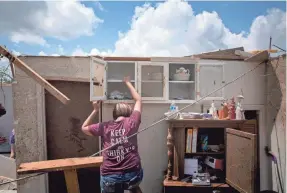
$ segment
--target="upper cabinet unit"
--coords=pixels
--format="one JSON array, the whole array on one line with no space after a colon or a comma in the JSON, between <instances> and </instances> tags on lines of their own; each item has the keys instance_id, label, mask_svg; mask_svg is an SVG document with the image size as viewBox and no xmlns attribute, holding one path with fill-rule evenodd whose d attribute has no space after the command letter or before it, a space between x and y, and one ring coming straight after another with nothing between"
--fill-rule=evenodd
<instances>
[{"instance_id":1,"label":"upper cabinet unit","mask_svg":"<svg viewBox=\"0 0 287 193\"><path fill-rule=\"evenodd\" d=\"M220 89L225 83L224 76L224 68L223 63L218 63L216 64L199 64L198 67L198 73L197 86L198 84L197 95L198 99L206 96L205 100L220 100L224 99L224 88Z\"/></svg>"},{"instance_id":2,"label":"upper cabinet unit","mask_svg":"<svg viewBox=\"0 0 287 193\"><path fill-rule=\"evenodd\" d=\"M166 74L167 76L167 67L165 63L157 62L138 62L138 80L139 92L142 97L143 100L166 100L167 90L167 84L166 84L168 80Z\"/></svg>"},{"instance_id":3,"label":"upper cabinet unit","mask_svg":"<svg viewBox=\"0 0 287 193\"><path fill-rule=\"evenodd\" d=\"M131 82L133 86L137 89L136 73L137 69L136 66L136 62L108 62L107 65L107 99L112 100L128 100L132 99L132 97L127 87L123 81L124 77L129 76Z\"/></svg>"},{"instance_id":4,"label":"upper cabinet unit","mask_svg":"<svg viewBox=\"0 0 287 193\"><path fill-rule=\"evenodd\" d=\"M196 66L195 64L191 64L185 63L184 64L178 63L169 63L169 100L180 100L184 101L189 100L195 100L196 85L195 83L196 71L195 73Z\"/></svg>"},{"instance_id":5,"label":"upper cabinet unit","mask_svg":"<svg viewBox=\"0 0 287 193\"><path fill-rule=\"evenodd\" d=\"M189 58L162 58L152 61L107 61L95 57L91 57L91 100L107 100L107 102L117 102L120 100L128 101L133 99L123 80L125 76L129 76L133 85L142 97L142 101L151 103L155 102L164 103L170 103L173 99L178 103L188 103L207 96L206 100L222 100L224 97L224 89L220 89L224 84L224 67L223 63L201 63L196 60L193 60ZM217 88L218 91L214 92Z\"/></svg>"}]
</instances>

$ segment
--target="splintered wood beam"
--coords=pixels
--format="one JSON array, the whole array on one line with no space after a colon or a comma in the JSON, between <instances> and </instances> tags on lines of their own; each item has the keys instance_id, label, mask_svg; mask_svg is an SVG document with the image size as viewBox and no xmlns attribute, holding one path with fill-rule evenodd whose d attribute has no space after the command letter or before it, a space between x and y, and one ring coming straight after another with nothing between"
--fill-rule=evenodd
<instances>
[{"instance_id":1,"label":"splintered wood beam","mask_svg":"<svg viewBox=\"0 0 287 193\"><path fill-rule=\"evenodd\" d=\"M1 46L0 47L0 54L1 54L5 57L12 63L17 67L19 68L29 76L42 86L51 94L63 103L67 105L70 101L70 99L58 90L52 85L37 73L31 68L22 61L15 56L13 55L7 50ZM13 70L14 72L14 68L10 70Z\"/></svg>"},{"instance_id":2,"label":"splintered wood beam","mask_svg":"<svg viewBox=\"0 0 287 193\"><path fill-rule=\"evenodd\" d=\"M36 162L24 163L20 164L19 168L17 171L18 174L26 174L33 173L48 172L59 171L76 169L83 168L96 167L100 167L103 161L103 156L98 156L100 157L94 157L74 158L61 159L53 160L42 161Z\"/></svg>"},{"instance_id":3,"label":"splintered wood beam","mask_svg":"<svg viewBox=\"0 0 287 193\"><path fill-rule=\"evenodd\" d=\"M65 170L64 172L66 184L67 190L68 193L80 193L80 190L78 180L77 171L74 169L70 169L72 170Z\"/></svg>"},{"instance_id":4,"label":"splintered wood beam","mask_svg":"<svg viewBox=\"0 0 287 193\"><path fill-rule=\"evenodd\" d=\"M269 54L267 50L260 52L244 60L247 62L261 62L265 61L269 59Z\"/></svg>"}]
</instances>

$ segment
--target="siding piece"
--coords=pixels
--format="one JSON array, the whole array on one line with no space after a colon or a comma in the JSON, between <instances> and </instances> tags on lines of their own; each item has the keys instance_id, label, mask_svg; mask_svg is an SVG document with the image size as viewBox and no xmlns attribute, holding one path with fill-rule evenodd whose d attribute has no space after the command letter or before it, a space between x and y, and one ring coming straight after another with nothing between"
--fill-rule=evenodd
<instances>
[{"instance_id":1,"label":"siding piece","mask_svg":"<svg viewBox=\"0 0 287 193\"><path fill-rule=\"evenodd\" d=\"M31 68L22 61L13 55L11 53L1 46L0 47L0 54L1 54L8 58L11 63L12 63L23 71L29 76L42 86L48 91L55 97L63 103L66 104L70 103L68 102L71 100L53 86L37 73ZM12 69L12 73L14 70L15 69Z\"/></svg>"}]
</instances>

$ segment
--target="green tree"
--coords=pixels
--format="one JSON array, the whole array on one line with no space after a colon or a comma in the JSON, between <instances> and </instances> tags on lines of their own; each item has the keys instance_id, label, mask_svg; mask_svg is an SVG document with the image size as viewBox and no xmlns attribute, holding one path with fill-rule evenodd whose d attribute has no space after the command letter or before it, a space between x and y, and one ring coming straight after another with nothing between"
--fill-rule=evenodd
<instances>
[{"instance_id":1,"label":"green tree","mask_svg":"<svg viewBox=\"0 0 287 193\"><path fill-rule=\"evenodd\" d=\"M0 65L0 81L6 83L12 83L13 81L13 79L9 63L2 65Z\"/></svg>"}]
</instances>

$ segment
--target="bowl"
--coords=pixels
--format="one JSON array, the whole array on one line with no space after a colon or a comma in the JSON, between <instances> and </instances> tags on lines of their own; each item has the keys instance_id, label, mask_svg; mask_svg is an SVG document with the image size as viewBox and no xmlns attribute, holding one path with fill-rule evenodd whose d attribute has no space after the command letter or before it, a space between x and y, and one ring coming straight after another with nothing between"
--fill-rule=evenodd
<instances>
[{"instance_id":1,"label":"bowl","mask_svg":"<svg viewBox=\"0 0 287 193\"><path fill-rule=\"evenodd\" d=\"M190 74L174 74L173 76L173 80L178 81L188 81L190 77Z\"/></svg>"}]
</instances>

